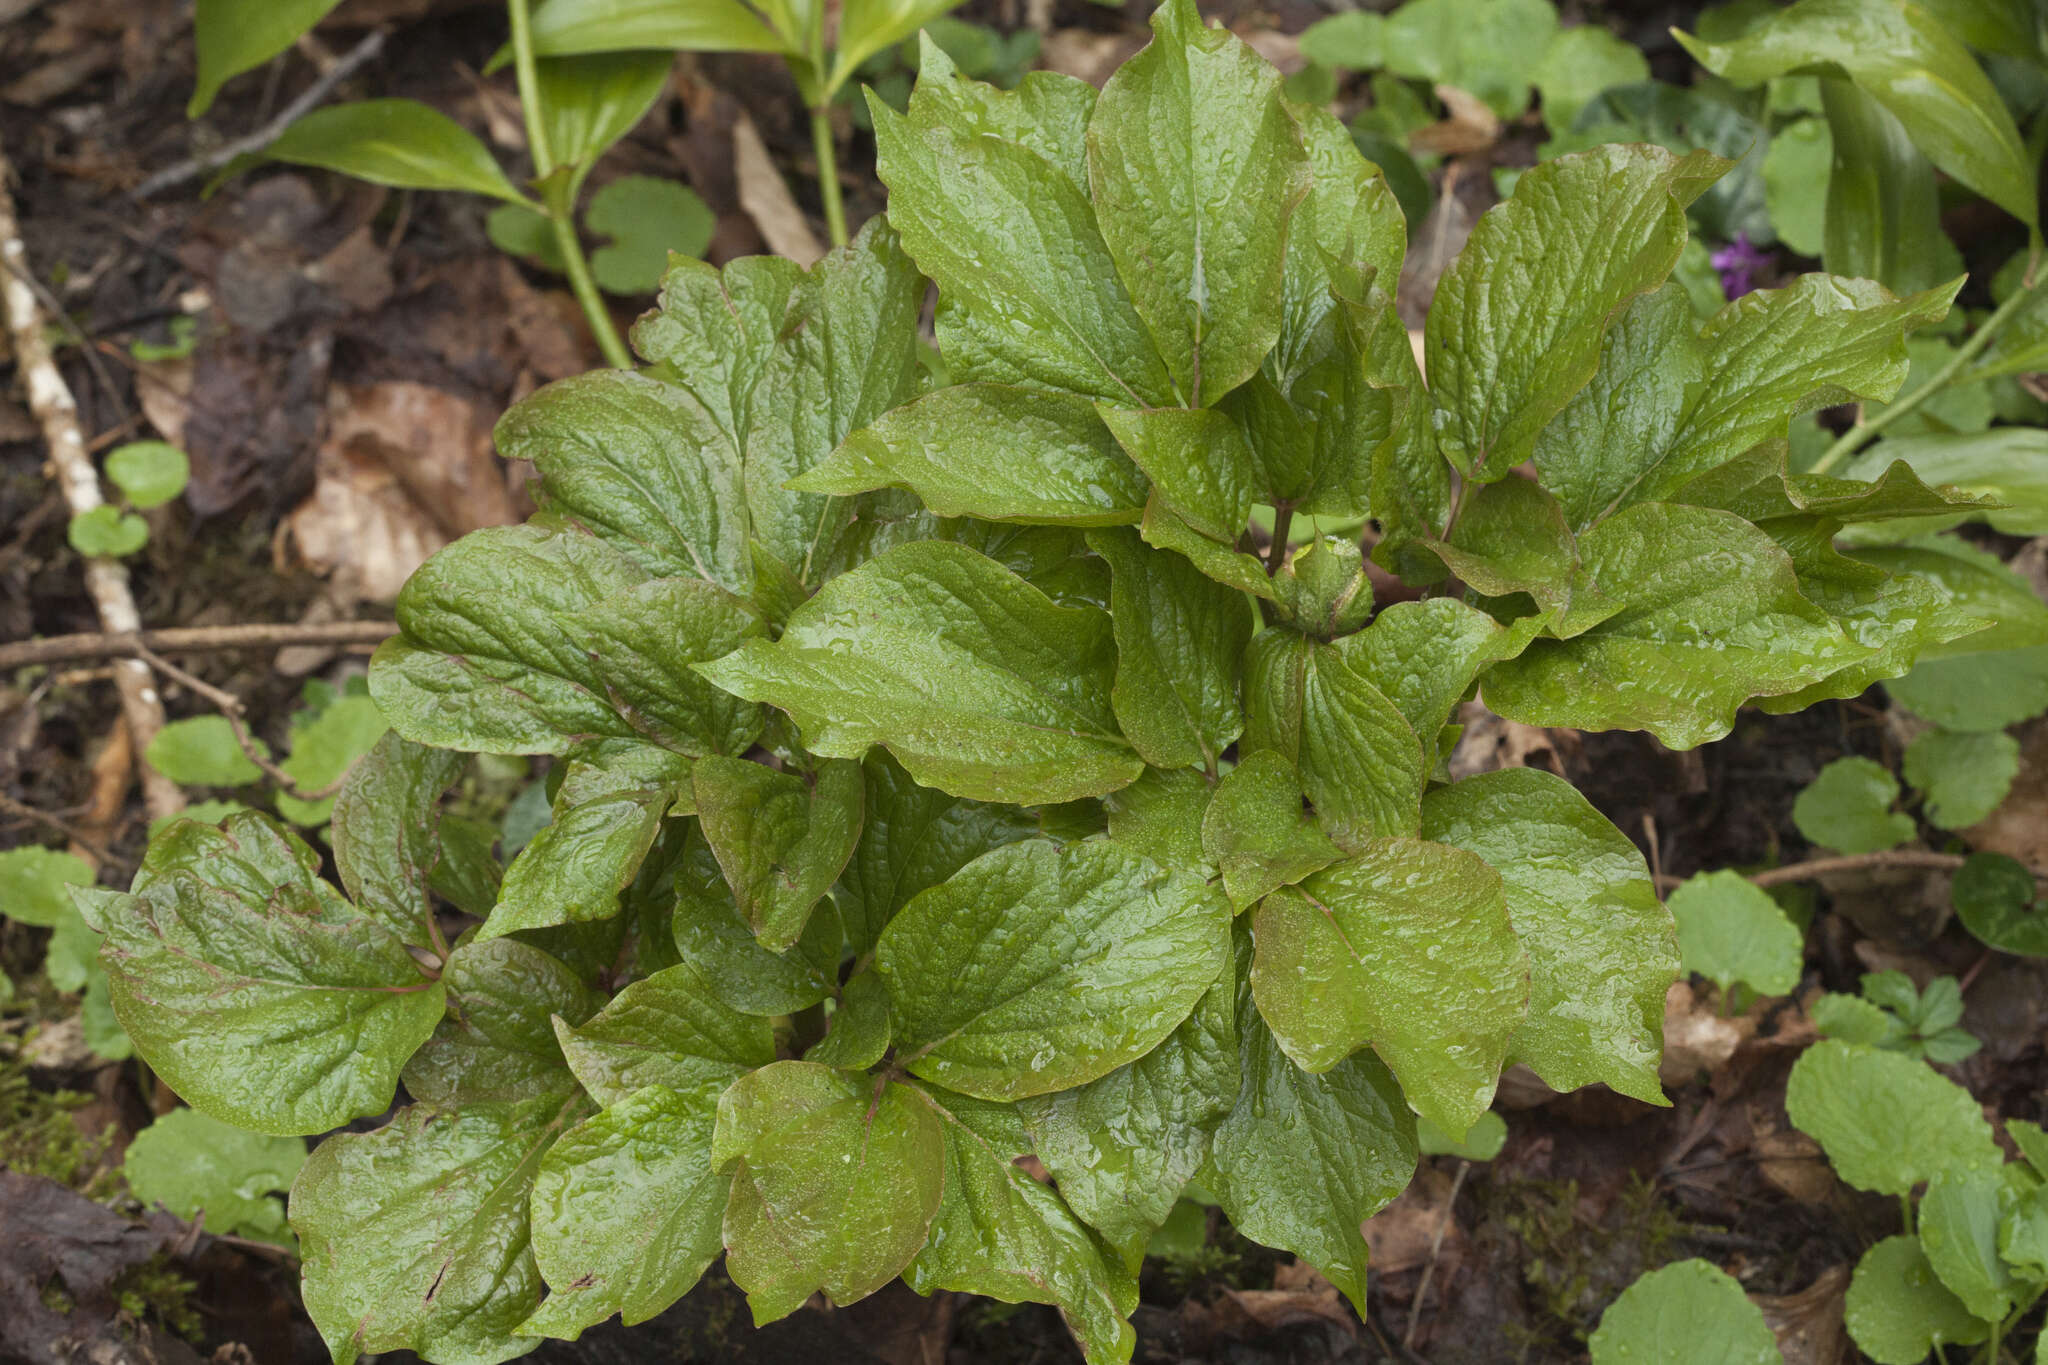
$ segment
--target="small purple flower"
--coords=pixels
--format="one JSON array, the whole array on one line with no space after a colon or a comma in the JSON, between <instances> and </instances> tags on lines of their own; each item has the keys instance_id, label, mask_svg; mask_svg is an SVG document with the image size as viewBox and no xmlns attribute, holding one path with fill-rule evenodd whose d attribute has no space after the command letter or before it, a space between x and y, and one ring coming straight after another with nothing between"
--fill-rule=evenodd
<instances>
[{"instance_id":1,"label":"small purple flower","mask_svg":"<svg viewBox=\"0 0 2048 1365\"><path fill-rule=\"evenodd\" d=\"M1773 254L1753 245L1744 232L1739 232L1733 242L1712 253L1710 263L1719 273L1725 296L1731 301L1757 288L1755 277L1757 273L1773 263Z\"/></svg>"}]
</instances>

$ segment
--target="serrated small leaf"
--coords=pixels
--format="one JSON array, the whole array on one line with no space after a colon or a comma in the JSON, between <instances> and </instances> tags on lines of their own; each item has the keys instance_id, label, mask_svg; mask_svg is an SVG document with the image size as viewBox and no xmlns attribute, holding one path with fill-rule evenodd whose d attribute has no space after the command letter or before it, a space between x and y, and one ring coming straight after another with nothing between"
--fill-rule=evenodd
<instances>
[{"instance_id":1,"label":"serrated small leaf","mask_svg":"<svg viewBox=\"0 0 2048 1365\"><path fill-rule=\"evenodd\" d=\"M92 887L96 879L92 866L76 854L29 845L0 852L0 914L19 923L41 927L54 927L75 912L68 887Z\"/></svg>"},{"instance_id":2,"label":"serrated small leaf","mask_svg":"<svg viewBox=\"0 0 2048 1365\"><path fill-rule=\"evenodd\" d=\"M1586 105L1603 90L1649 80L1651 70L1641 50L1595 23L1584 23L1558 31L1545 47L1532 79L1541 97L1543 121L1554 130L1571 128Z\"/></svg>"},{"instance_id":3,"label":"serrated small leaf","mask_svg":"<svg viewBox=\"0 0 2048 1365\"><path fill-rule=\"evenodd\" d=\"M333 785L391 729L373 700L367 696L343 696L323 707L310 721L294 723L291 734L291 752L279 765L301 791L318 792ZM276 797L279 813L296 825L311 827L327 823L337 802L334 796L309 801L280 790Z\"/></svg>"},{"instance_id":4,"label":"serrated small leaf","mask_svg":"<svg viewBox=\"0 0 2048 1365\"><path fill-rule=\"evenodd\" d=\"M614 294L634 295L654 293L667 271L672 253L689 257L702 257L717 227L716 216L695 192L671 180L634 174L609 182L593 196L583 220L588 231L613 239L590 254L591 273L601 287ZM669 70L665 61L660 68L664 82Z\"/></svg>"},{"instance_id":5,"label":"serrated small leaf","mask_svg":"<svg viewBox=\"0 0 2048 1365\"><path fill-rule=\"evenodd\" d=\"M1675 924L1682 971L1707 977L1726 991L1738 982L1766 995L1786 995L1797 987L1803 956L1803 936L1775 900L1737 873L1727 869L1693 876L1671 893L1667 905Z\"/></svg>"},{"instance_id":6,"label":"serrated small leaf","mask_svg":"<svg viewBox=\"0 0 2048 1365\"><path fill-rule=\"evenodd\" d=\"M1975 1100L1965 1090L1918 1061L1896 1052L1873 1050L1827 1039L1802 1052L1789 1078L1785 1107L1795 1125L1819 1141L1840 1177L1855 1188L1898 1196L1944 1172L1959 1174L1999 1169L2004 1159Z\"/></svg>"},{"instance_id":7,"label":"serrated small leaf","mask_svg":"<svg viewBox=\"0 0 2048 1365\"><path fill-rule=\"evenodd\" d=\"M150 765L174 781L185 785L240 786L258 781L264 775L237 742L232 724L222 715L205 715L166 724L151 740L143 755Z\"/></svg>"},{"instance_id":8,"label":"serrated small leaf","mask_svg":"<svg viewBox=\"0 0 2048 1365\"><path fill-rule=\"evenodd\" d=\"M1877 1004L1858 996L1829 992L1815 1001L1809 1011L1817 1031L1823 1036L1862 1046L1878 1048L1893 1048L1905 1038L1905 1029L1898 1020Z\"/></svg>"},{"instance_id":9,"label":"serrated small leaf","mask_svg":"<svg viewBox=\"0 0 2048 1365\"><path fill-rule=\"evenodd\" d=\"M1959 918L1974 937L1992 947L2021 956L2048 956L2048 913L2032 870L2006 854L1981 852L1971 855L1955 875L1950 894Z\"/></svg>"},{"instance_id":10,"label":"serrated small leaf","mask_svg":"<svg viewBox=\"0 0 2048 1365\"><path fill-rule=\"evenodd\" d=\"M2019 744L2001 731L1971 734L1932 730L1915 739L1904 752L1902 770L1908 782L1922 791L1926 798L1925 813L1930 823L1944 829L1961 829L1988 817L2005 798L2019 769Z\"/></svg>"}]
</instances>

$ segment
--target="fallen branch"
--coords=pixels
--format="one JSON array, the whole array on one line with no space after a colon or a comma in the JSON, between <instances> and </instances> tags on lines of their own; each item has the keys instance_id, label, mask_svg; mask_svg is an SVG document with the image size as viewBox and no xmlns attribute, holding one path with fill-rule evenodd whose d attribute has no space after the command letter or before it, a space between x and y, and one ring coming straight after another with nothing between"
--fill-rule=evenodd
<instances>
[{"instance_id":1,"label":"fallen branch","mask_svg":"<svg viewBox=\"0 0 2048 1365\"><path fill-rule=\"evenodd\" d=\"M346 773L318 791L306 791L297 786L295 779L271 758L249 730L244 719L245 705L238 697L201 679L164 659L139 643L135 651L151 668L184 686L213 705L230 724L232 734L245 756L286 794L301 801L317 802L338 793L346 778Z\"/></svg>"},{"instance_id":2,"label":"fallen branch","mask_svg":"<svg viewBox=\"0 0 2048 1365\"><path fill-rule=\"evenodd\" d=\"M386 36L383 30L374 30L318 77L298 98L254 133L232 140L208 153L179 162L148 178L132 192L136 199L146 199L218 169L242 155L260 151L283 133L292 123L324 102L341 82L381 52Z\"/></svg>"},{"instance_id":3,"label":"fallen branch","mask_svg":"<svg viewBox=\"0 0 2048 1365\"><path fill-rule=\"evenodd\" d=\"M0 673L35 665L106 659L143 658L143 650L165 653L277 648L295 646L377 644L397 631L395 623L376 621L345 621L307 624L263 624L155 629L142 631L73 634L0 645Z\"/></svg>"},{"instance_id":4,"label":"fallen branch","mask_svg":"<svg viewBox=\"0 0 2048 1365\"><path fill-rule=\"evenodd\" d=\"M54 815L38 810L0 792L0 813L28 820L44 825L76 845L100 865L109 865L113 860L106 848L74 826Z\"/></svg>"},{"instance_id":5,"label":"fallen branch","mask_svg":"<svg viewBox=\"0 0 2048 1365\"><path fill-rule=\"evenodd\" d=\"M1967 856L1929 850L1899 849L1813 859L1755 873L1747 878L1760 889L1812 880L1839 873L1905 868L1914 868L1952 872L1962 867ZM1661 890L1671 890L1687 879L1658 873L1654 879ZM2048 870L2029 868L2030 873L2039 881L2048 881Z\"/></svg>"},{"instance_id":6,"label":"fallen branch","mask_svg":"<svg viewBox=\"0 0 2048 1365\"><path fill-rule=\"evenodd\" d=\"M35 290L29 286L30 267L8 187L14 177L4 149L0 149L0 265L0 304L30 407L43 429L52 469L72 515L84 514L104 503L97 470L86 450L72 394L56 364L47 339L44 313ZM111 632L132 633L141 629L126 570L118 560L97 556L86 560L84 578L103 626ZM138 662L119 667L114 674L133 751L140 754L164 723L165 713L148 668ZM153 820L178 813L186 804L180 787L144 764L137 764L147 811Z\"/></svg>"}]
</instances>

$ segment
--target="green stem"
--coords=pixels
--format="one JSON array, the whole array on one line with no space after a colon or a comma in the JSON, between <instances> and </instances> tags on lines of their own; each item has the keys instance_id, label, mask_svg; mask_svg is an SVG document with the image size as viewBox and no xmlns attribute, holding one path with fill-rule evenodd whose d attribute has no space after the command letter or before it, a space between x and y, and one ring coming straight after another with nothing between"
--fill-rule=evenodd
<instances>
[{"instance_id":1,"label":"green stem","mask_svg":"<svg viewBox=\"0 0 2048 1365\"><path fill-rule=\"evenodd\" d=\"M1868 443L1888 426L1912 412L1957 381L1962 372L1986 350L2004 326L2035 294L2048 279L2046 274L2015 293L1993 313L1962 348L1933 377L1871 418L1858 421L1826 450L1809 472L1823 475Z\"/></svg>"},{"instance_id":2,"label":"green stem","mask_svg":"<svg viewBox=\"0 0 2048 1365\"><path fill-rule=\"evenodd\" d=\"M1901 1194L1899 1197L1903 1231L1906 1236L1913 1237L1917 1235L1915 1223L1915 1214L1910 1194Z\"/></svg>"},{"instance_id":3,"label":"green stem","mask_svg":"<svg viewBox=\"0 0 2048 1365\"><path fill-rule=\"evenodd\" d=\"M811 110L811 127L818 172L818 179L829 235L834 246L843 246L849 241L841 188L837 172L836 150L826 105L821 103Z\"/></svg>"},{"instance_id":4,"label":"green stem","mask_svg":"<svg viewBox=\"0 0 2048 1365\"><path fill-rule=\"evenodd\" d=\"M558 192L547 184L556 167L545 123L532 38L528 0L507 0L518 89L536 182L542 185L542 200L551 223L573 293L608 364L621 369L633 369L632 358L612 319L608 308L594 282L573 219L573 197Z\"/></svg>"}]
</instances>

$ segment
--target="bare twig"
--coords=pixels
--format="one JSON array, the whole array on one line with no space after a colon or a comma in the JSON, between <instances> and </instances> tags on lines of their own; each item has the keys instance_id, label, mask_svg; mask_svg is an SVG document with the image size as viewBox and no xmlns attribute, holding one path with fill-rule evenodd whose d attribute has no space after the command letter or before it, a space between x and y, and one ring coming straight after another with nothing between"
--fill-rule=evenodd
<instances>
[{"instance_id":1,"label":"bare twig","mask_svg":"<svg viewBox=\"0 0 2048 1365\"><path fill-rule=\"evenodd\" d=\"M324 102L341 82L381 52L387 34L382 29L370 32L351 50L325 71L304 92L275 117L251 134L228 142L210 152L176 164L148 178L132 192L137 199L145 199L209 173L245 154L259 151L283 133L292 123Z\"/></svg>"},{"instance_id":2,"label":"bare twig","mask_svg":"<svg viewBox=\"0 0 2048 1365\"><path fill-rule=\"evenodd\" d=\"M84 514L104 504L97 471L85 448L74 398L55 363L45 332L45 318L36 293L28 284L29 264L8 186L13 177L4 149L0 149L0 264L0 304L32 411L42 426L57 481L72 515ZM115 558L87 558L84 577L104 628L116 632L137 632L141 627L125 567ZM139 754L164 723L164 710L147 667L132 663L117 670L116 680L133 750ZM147 810L153 819L175 814L184 807L184 797L177 785L144 765L138 765Z\"/></svg>"},{"instance_id":3,"label":"bare twig","mask_svg":"<svg viewBox=\"0 0 2048 1365\"><path fill-rule=\"evenodd\" d=\"M211 627L168 628L135 632L88 633L49 637L0 646L0 674L28 666L98 659L141 658L138 647L164 653L277 648L289 646L375 644L397 632L394 623L376 621L343 621L305 624L257 624Z\"/></svg>"},{"instance_id":4,"label":"bare twig","mask_svg":"<svg viewBox=\"0 0 2048 1365\"><path fill-rule=\"evenodd\" d=\"M1898 849L1861 854L1813 859L1756 873L1747 878L1756 886L1764 888L1816 879L1837 873L1898 868L1917 868L1942 871L1956 871L1967 861L1966 856L1919 849ZM1659 889L1669 890L1681 885L1685 878L1660 874L1656 879ZM2048 881L2048 870L2028 868L2037 881Z\"/></svg>"},{"instance_id":5,"label":"bare twig","mask_svg":"<svg viewBox=\"0 0 2048 1365\"><path fill-rule=\"evenodd\" d=\"M318 791L301 790L290 774L274 762L249 730L243 718L245 707L240 698L197 677L138 643L135 647L136 654L154 669L184 686L216 707L229 722L233 736L247 758L287 794L301 801L316 802L338 793L346 778L346 773Z\"/></svg>"},{"instance_id":6,"label":"bare twig","mask_svg":"<svg viewBox=\"0 0 2048 1365\"><path fill-rule=\"evenodd\" d=\"M1410 1308L1409 1322L1401 1343L1404 1349L1410 1349L1421 1325L1426 1296L1438 1265L1441 1246L1454 1213L1455 1201L1471 1167L1470 1161L1460 1161L1450 1192L1432 1238L1429 1257Z\"/></svg>"},{"instance_id":7,"label":"bare twig","mask_svg":"<svg viewBox=\"0 0 2048 1365\"><path fill-rule=\"evenodd\" d=\"M114 860L103 846L67 822L53 815L22 803L0 792L0 812L27 819L45 826L69 840L101 865L111 864Z\"/></svg>"}]
</instances>

